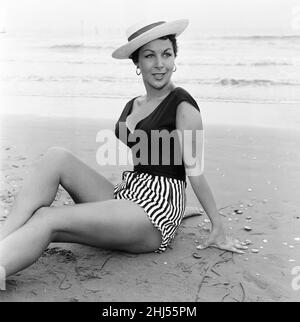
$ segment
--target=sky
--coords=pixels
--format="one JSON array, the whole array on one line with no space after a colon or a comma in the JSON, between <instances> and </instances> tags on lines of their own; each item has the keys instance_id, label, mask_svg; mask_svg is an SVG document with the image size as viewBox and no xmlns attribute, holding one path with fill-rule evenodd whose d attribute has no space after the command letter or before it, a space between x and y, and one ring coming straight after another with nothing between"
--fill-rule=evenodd
<instances>
[{"instance_id":1,"label":"sky","mask_svg":"<svg viewBox=\"0 0 300 322\"><path fill-rule=\"evenodd\" d=\"M252 34L300 34L300 0L178 0L0 0L0 31L3 27L7 31L34 31L49 30L54 32L88 30L98 30L99 32L113 28L123 29L138 21L151 18L168 20L186 18L190 20L190 28L213 33Z\"/></svg>"}]
</instances>

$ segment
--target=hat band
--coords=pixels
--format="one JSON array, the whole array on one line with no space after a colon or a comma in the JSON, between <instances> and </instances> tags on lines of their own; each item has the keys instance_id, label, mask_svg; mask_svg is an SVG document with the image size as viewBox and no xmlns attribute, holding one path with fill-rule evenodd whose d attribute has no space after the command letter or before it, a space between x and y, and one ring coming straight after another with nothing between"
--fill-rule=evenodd
<instances>
[{"instance_id":1,"label":"hat band","mask_svg":"<svg viewBox=\"0 0 300 322\"><path fill-rule=\"evenodd\" d=\"M130 41L142 34L151 29L155 27L164 23L167 23L164 21L159 21L161 22L157 22L146 26L133 33L128 39L128 41Z\"/></svg>"}]
</instances>

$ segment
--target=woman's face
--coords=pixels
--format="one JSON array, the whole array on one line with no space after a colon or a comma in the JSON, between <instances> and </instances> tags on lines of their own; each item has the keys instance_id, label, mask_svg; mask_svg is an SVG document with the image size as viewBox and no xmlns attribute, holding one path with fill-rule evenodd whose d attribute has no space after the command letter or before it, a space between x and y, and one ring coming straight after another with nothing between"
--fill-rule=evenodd
<instances>
[{"instance_id":1,"label":"woman's face","mask_svg":"<svg viewBox=\"0 0 300 322\"><path fill-rule=\"evenodd\" d=\"M139 60L137 65L140 69L143 77L144 84L158 89L165 87L169 83L174 69L175 57L171 41L168 39L165 40L161 39L157 39L148 43L142 47L139 51Z\"/></svg>"}]
</instances>

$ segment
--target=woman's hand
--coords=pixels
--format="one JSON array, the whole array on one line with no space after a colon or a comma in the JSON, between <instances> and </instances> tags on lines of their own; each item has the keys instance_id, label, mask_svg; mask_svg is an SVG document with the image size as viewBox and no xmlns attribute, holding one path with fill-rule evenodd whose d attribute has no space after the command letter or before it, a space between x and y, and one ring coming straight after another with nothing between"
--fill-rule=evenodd
<instances>
[{"instance_id":1,"label":"woman's hand","mask_svg":"<svg viewBox=\"0 0 300 322\"><path fill-rule=\"evenodd\" d=\"M200 245L196 248L200 249L204 249L208 247L214 247L219 249L238 253L242 254L244 253L243 249L245 250L249 248L243 243L236 239L231 238L233 237L226 236L225 232L222 226L218 226L220 227L213 227L211 232L207 240L205 241L204 245Z\"/></svg>"}]
</instances>

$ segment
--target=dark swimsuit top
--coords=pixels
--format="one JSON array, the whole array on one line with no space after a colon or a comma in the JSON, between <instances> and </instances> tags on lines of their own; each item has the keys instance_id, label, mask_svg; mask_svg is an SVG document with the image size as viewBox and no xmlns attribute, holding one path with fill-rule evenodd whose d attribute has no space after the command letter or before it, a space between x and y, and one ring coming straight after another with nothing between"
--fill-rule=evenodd
<instances>
[{"instance_id":1,"label":"dark swimsuit top","mask_svg":"<svg viewBox=\"0 0 300 322\"><path fill-rule=\"evenodd\" d=\"M136 97L129 101L125 106L115 126L115 133L116 137L129 147L132 152L132 156L134 167L134 171L141 172L145 172L154 175L159 175L186 181L185 167L183 162L181 149L177 134L174 132L174 139L169 140L169 145L165 145L162 140L154 140L151 145L151 134L153 139L153 133L164 133L160 131L166 130L169 134L176 129L176 117L177 107L181 102L185 101L189 103L199 111L200 110L196 102L193 98L187 91L180 87L175 87L160 103L149 115L137 123L132 134L126 125L126 120L128 116L132 111L133 103ZM143 132L143 140L141 140L140 133ZM145 152L143 158L141 158L141 152L143 157L143 151ZM147 138L145 142L145 135Z\"/></svg>"}]
</instances>

